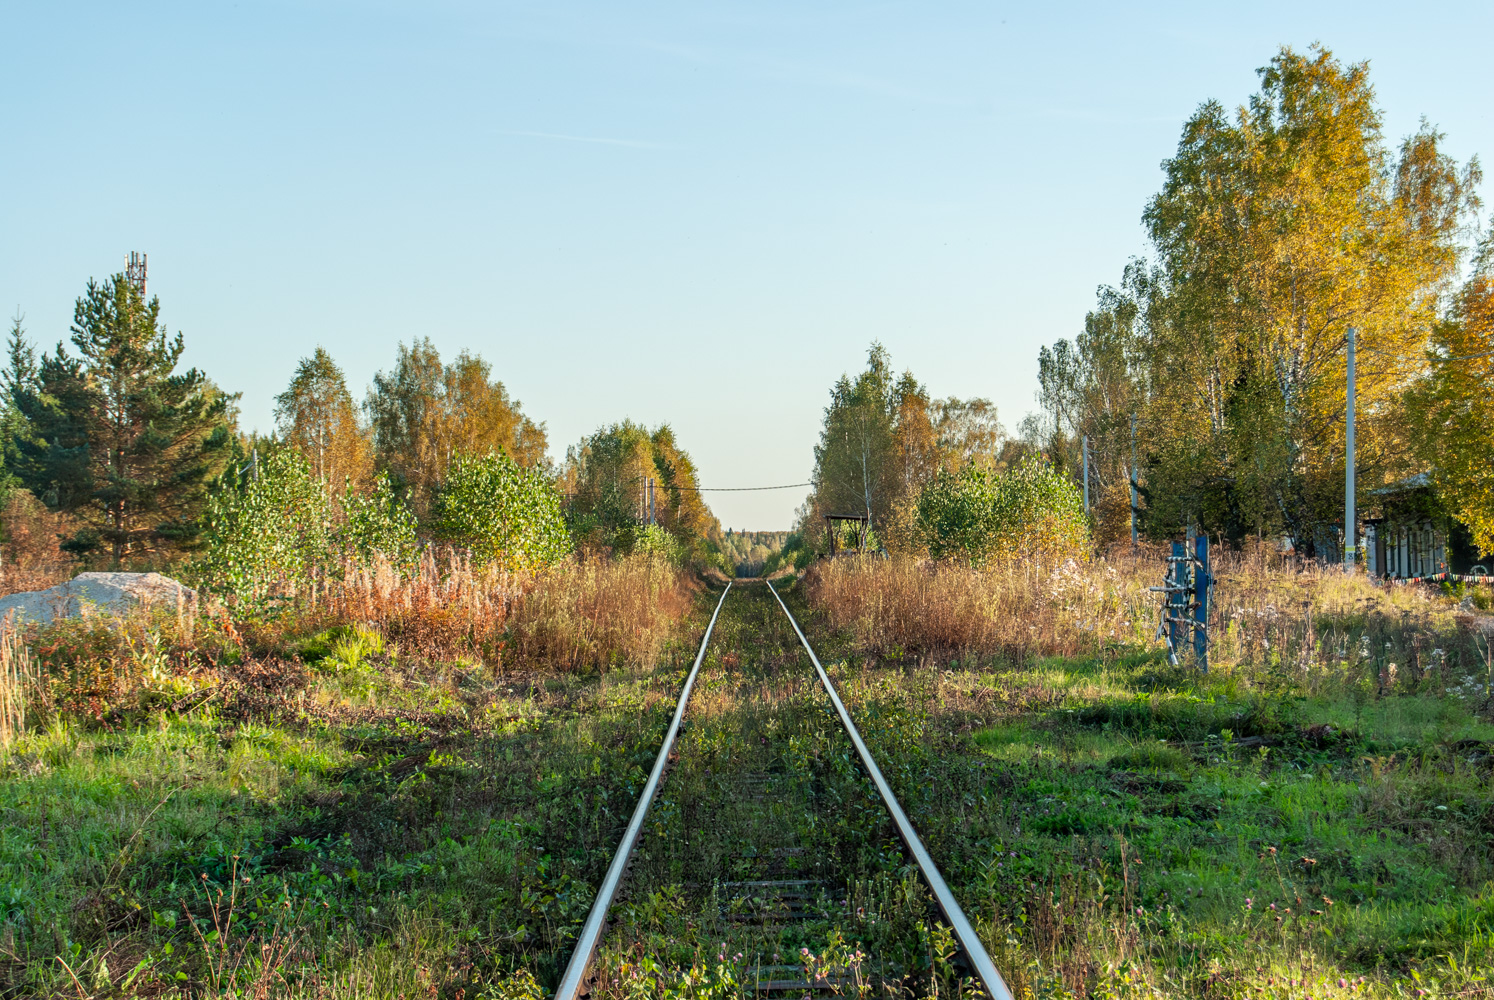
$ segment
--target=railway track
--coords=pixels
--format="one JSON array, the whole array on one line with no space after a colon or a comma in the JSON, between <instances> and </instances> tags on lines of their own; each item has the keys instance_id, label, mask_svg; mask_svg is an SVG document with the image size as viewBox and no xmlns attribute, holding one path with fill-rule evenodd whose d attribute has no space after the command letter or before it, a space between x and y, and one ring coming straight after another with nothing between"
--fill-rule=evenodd
<instances>
[{"instance_id":1,"label":"railway track","mask_svg":"<svg viewBox=\"0 0 1494 1000\"><path fill-rule=\"evenodd\" d=\"M719 936L723 960L733 935L754 942L732 957L746 970L737 985L749 993L801 994L825 989L865 993L866 983L902 984L910 977L908 951L862 957L833 971L787 952L804 928L829 926L896 896L906 912L931 907L948 932L953 962L994 1000L1012 996L887 782L818 657L778 592L765 582L771 601L737 588L743 612L758 617L735 638L699 694L697 688L731 585L720 596L686 680L656 761L588 915L554 998L570 1000L588 993L599 948L632 882L633 897L690 914L685 926ZM744 706L725 726L719 707L733 693ZM915 868L920 886L893 874ZM745 650L757 654L755 671L738 655ZM684 767L660 795L672 765ZM698 720L686 721L693 695ZM681 734L688 734L689 752L679 749ZM907 928L929 931L905 917ZM801 648L813 670L804 671ZM829 713L839 726L825 725Z\"/></svg>"}]
</instances>

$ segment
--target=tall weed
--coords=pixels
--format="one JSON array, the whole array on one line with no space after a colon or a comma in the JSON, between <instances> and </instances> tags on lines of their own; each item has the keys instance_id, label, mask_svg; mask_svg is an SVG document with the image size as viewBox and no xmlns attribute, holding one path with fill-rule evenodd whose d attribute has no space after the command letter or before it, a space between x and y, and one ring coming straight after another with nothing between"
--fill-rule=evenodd
<instances>
[{"instance_id":1,"label":"tall weed","mask_svg":"<svg viewBox=\"0 0 1494 1000\"><path fill-rule=\"evenodd\" d=\"M616 560L598 560L570 566L566 572L548 574L538 579L529 594L515 606L499 661L524 668L541 665L560 670L600 669L617 665L644 665L658 657L667 643L679 635L680 625L691 605L691 596L680 571L664 559L642 555Z\"/></svg>"},{"instance_id":2,"label":"tall weed","mask_svg":"<svg viewBox=\"0 0 1494 1000\"><path fill-rule=\"evenodd\" d=\"M1047 565L1028 560L997 560L982 568L910 558L834 560L812 568L806 579L811 605L862 654L894 659L904 655L977 656L1019 663L1035 656L1095 655L1155 647L1160 604L1148 587L1160 585L1165 566L1160 548L1144 547L1136 553L1120 548L1104 558ZM1219 670L1247 664L1253 681L1288 685L1363 684L1371 696L1431 686L1470 698L1487 697L1490 686L1481 643L1490 623L1428 587L1385 586L1362 575L1284 557L1264 545L1236 551L1215 548L1210 664Z\"/></svg>"},{"instance_id":3,"label":"tall weed","mask_svg":"<svg viewBox=\"0 0 1494 1000\"><path fill-rule=\"evenodd\" d=\"M49 707L49 693L36 660L31 654L22 635L14 626L11 614L0 623L0 747L7 747L27 729L28 717L34 720L37 714Z\"/></svg>"}]
</instances>

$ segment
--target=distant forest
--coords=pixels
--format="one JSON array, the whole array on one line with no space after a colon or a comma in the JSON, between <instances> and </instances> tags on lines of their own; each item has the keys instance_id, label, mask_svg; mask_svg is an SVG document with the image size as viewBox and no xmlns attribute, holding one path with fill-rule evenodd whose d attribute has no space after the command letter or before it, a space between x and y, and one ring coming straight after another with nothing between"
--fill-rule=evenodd
<instances>
[{"instance_id":1,"label":"distant forest","mask_svg":"<svg viewBox=\"0 0 1494 1000\"><path fill-rule=\"evenodd\" d=\"M734 567L737 576L758 576L772 556L782 551L790 536L789 531L737 531L728 528L717 541L723 554Z\"/></svg>"}]
</instances>

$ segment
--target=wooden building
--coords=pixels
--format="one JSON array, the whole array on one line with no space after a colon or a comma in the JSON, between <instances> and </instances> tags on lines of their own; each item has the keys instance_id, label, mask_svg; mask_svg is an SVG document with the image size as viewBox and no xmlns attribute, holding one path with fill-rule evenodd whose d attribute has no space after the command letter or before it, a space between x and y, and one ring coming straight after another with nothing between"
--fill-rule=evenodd
<instances>
[{"instance_id":1,"label":"wooden building","mask_svg":"<svg viewBox=\"0 0 1494 1000\"><path fill-rule=\"evenodd\" d=\"M1494 557L1478 552L1465 525L1440 511L1429 476L1423 473L1371 492L1377 515L1363 519L1363 541L1367 571L1372 575L1392 579L1424 578L1443 574L1485 576L1494 568Z\"/></svg>"}]
</instances>

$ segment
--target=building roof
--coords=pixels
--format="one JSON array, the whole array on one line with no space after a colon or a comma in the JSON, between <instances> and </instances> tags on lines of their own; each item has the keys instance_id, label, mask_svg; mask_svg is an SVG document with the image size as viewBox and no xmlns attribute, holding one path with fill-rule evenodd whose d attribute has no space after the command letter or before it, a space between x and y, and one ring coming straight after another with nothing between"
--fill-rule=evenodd
<instances>
[{"instance_id":1,"label":"building roof","mask_svg":"<svg viewBox=\"0 0 1494 1000\"><path fill-rule=\"evenodd\" d=\"M1429 472L1421 472L1380 488L1370 491L1371 495L1387 495L1431 487L1432 483Z\"/></svg>"}]
</instances>

